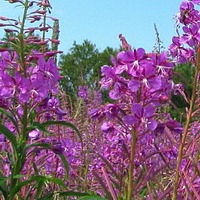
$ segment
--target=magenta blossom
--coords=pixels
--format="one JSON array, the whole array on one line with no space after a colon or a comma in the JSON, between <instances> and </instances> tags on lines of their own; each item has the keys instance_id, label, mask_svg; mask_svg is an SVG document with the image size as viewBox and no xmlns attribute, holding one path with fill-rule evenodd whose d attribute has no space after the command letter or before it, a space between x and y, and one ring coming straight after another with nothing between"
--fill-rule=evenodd
<instances>
[{"instance_id":1,"label":"magenta blossom","mask_svg":"<svg viewBox=\"0 0 200 200\"><path fill-rule=\"evenodd\" d=\"M152 131L156 129L157 125L157 123L155 119L154 121L155 108L152 103L148 105L143 107L141 104L137 103L132 106L132 114L128 115L127 114L124 118L124 122L128 125L134 126L135 128L142 127L143 127L143 130L150 130Z\"/></svg>"}]
</instances>

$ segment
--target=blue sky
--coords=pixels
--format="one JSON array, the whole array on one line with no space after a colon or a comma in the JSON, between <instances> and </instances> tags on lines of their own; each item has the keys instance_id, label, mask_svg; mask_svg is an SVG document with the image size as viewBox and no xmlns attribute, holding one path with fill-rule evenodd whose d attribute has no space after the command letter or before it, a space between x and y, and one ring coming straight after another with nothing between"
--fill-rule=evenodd
<instances>
[{"instance_id":1,"label":"blue sky","mask_svg":"<svg viewBox=\"0 0 200 200\"><path fill-rule=\"evenodd\" d=\"M117 36L121 33L125 36L129 43L136 48L141 47L145 48L147 51L151 51L155 42L155 36L154 23L156 24L162 41L164 42L164 46L166 47L170 44L172 36L175 34L175 21L174 17L182 0L72 0L74 1L66 0L50 0L53 7L52 15L60 19L60 38L61 42L60 49L66 53L72 45L75 40L78 43L82 43L84 39L88 39L97 46L98 49L102 50L108 46L115 48L119 48L120 42ZM0 15L10 17L18 17L21 11L21 8L16 8L12 5L6 2L1 0L0 5ZM3 30L0 30L0 36L3 36Z\"/></svg>"}]
</instances>

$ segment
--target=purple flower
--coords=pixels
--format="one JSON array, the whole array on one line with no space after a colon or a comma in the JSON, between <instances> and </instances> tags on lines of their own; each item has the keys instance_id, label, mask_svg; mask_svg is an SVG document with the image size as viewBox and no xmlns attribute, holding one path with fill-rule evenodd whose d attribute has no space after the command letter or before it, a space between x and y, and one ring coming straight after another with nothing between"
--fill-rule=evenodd
<instances>
[{"instance_id":1,"label":"purple flower","mask_svg":"<svg viewBox=\"0 0 200 200\"><path fill-rule=\"evenodd\" d=\"M118 64L122 65L127 64L133 64L134 66L138 66L140 62L141 61L146 58L145 50L141 48L136 49L138 50L128 51L123 51L119 53L118 52L117 58Z\"/></svg>"},{"instance_id":2,"label":"purple flower","mask_svg":"<svg viewBox=\"0 0 200 200\"><path fill-rule=\"evenodd\" d=\"M40 131L37 129L34 130L30 132L29 133L29 138L33 140L38 139L40 134Z\"/></svg>"},{"instance_id":3,"label":"purple flower","mask_svg":"<svg viewBox=\"0 0 200 200\"><path fill-rule=\"evenodd\" d=\"M83 100L87 100L88 96L88 87L86 86L79 86L78 89L78 97L82 98Z\"/></svg>"},{"instance_id":4,"label":"purple flower","mask_svg":"<svg viewBox=\"0 0 200 200\"><path fill-rule=\"evenodd\" d=\"M129 89L133 92L136 92L142 87L152 90L155 90L153 91L160 89L161 85L161 79L156 73L156 68L149 64L144 66L142 71L141 72L141 73L136 76L133 77L132 80L129 81L128 85Z\"/></svg>"},{"instance_id":5,"label":"purple flower","mask_svg":"<svg viewBox=\"0 0 200 200\"><path fill-rule=\"evenodd\" d=\"M118 82L117 81L114 85L112 90L110 90L109 95L110 98L114 100L120 99L123 94L123 85Z\"/></svg>"},{"instance_id":6,"label":"purple flower","mask_svg":"<svg viewBox=\"0 0 200 200\"><path fill-rule=\"evenodd\" d=\"M155 130L155 129L157 126L157 122L153 119L155 112L155 108L153 104L149 104L149 105L143 107L141 104L137 103L135 103L132 107L132 113L131 115L127 115L124 117L124 121L127 125L131 125L137 127L141 126L142 124L142 128L143 126L145 130Z\"/></svg>"},{"instance_id":7,"label":"purple flower","mask_svg":"<svg viewBox=\"0 0 200 200\"><path fill-rule=\"evenodd\" d=\"M58 99L54 97L49 99L48 98L47 106L52 109L56 109L55 110L60 106L60 103Z\"/></svg>"},{"instance_id":8,"label":"purple flower","mask_svg":"<svg viewBox=\"0 0 200 200\"><path fill-rule=\"evenodd\" d=\"M103 106L102 106L99 108L95 108L90 110L89 115L94 119L103 119L105 117L109 119L111 119L117 117L120 110L119 106L117 104L113 104L109 103L110 104L107 104Z\"/></svg>"},{"instance_id":9,"label":"purple flower","mask_svg":"<svg viewBox=\"0 0 200 200\"><path fill-rule=\"evenodd\" d=\"M192 2L184 1L183 1L180 6L180 12L178 18L179 19L181 23L186 24L184 25L192 23L198 20L199 18L199 13L196 9L195 11L194 4Z\"/></svg>"},{"instance_id":10,"label":"purple flower","mask_svg":"<svg viewBox=\"0 0 200 200\"><path fill-rule=\"evenodd\" d=\"M200 29L199 24L200 23L195 23L197 24L191 24L189 27L185 26L183 28L184 33L182 37L180 38L180 42L184 44L185 43L186 43L190 46L193 47L197 46L200 40L200 34L199 27Z\"/></svg>"},{"instance_id":11,"label":"purple flower","mask_svg":"<svg viewBox=\"0 0 200 200\"><path fill-rule=\"evenodd\" d=\"M183 131L183 127L180 122L179 122L175 120L170 120L165 123L165 124L169 129L174 131L180 133Z\"/></svg>"},{"instance_id":12,"label":"purple flower","mask_svg":"<svg viewBox=\"0 0 200 200\"><path fill-rule=\"evenodd\" d=\"M101 68L101 72L103 77L101 81L100 80L101 87L106 89L110 88L113 84L116 76L115 74L115 70L114 67L106 66L102 66Z\"/></svg>"},{"instance_id":13,"label":"purple flower","mask_svg":"<svg viewBox=\"0 0 200 200\"><path fill-rule=\"evenodd\" d=\"M57 92L57 85L60 78L58 70L53 59L51 58L46 61L45 60L43 56L39 57L39 58L36 66L32 68L31 72L30 70L31 75L30 80L31 80L32 86L37 95L38 100L46 98L50 92L51 93L56 94Z\"/></svg>"},{"instance_id":14,"label":"purple flower","mask_svg":"<svg viewBox=\"0 0 200 200\"><path fill-rule=\"evenodd\" d=\"M172 73L172 70L174 66L174 63L170 61L166 52L163 52L159 54L151 54L150 57L152 60L154 66L155 64L156 69L158 73L161 77L171 77Z\"/></svg>"},{"instance_id":15,"label":"purple flower","mask_svg":"<svg viewBox=\"0 0 200 200\"><path fill-rule=\"evenodd\" d=\"M52 146L52 151L56 154L62 154L64 151L64 149L61 143L62 142L56 141L58 142L54 142Z\"/></svg>"},{"instance_id":16,"label":"purple flower","mask_svg":"<svg viewBox=\"0 0 200 200\"><path fill-rule=\"evenodd\" d=\"M196 4L200 4L200 0L189 0L193 3Z\"/></svg>"},{"instance_id":17,"label":"purple flower","mask_svg":"<svg viewBox=\"0 0 200 200\"><path fill-rule=\"evenodd\" d=\"M176 61L176 62L180 63L184 63L193 61L194 59L194 54L195 54L193 49L186 48L182 46L181 42L181 38L179 37L173 37L172 42L174 42L170 45L169 50L172 56L172 57L177 58Z\"/></svg>"},{"instance_id":18,"label":"purple flower","mask_svg":"<svg viewBox=\"0 0 200 200\"><path fill-rule=\"evenodd\" d=\"M114 124L111 122L104 122L101 127L101 130L105 132L110 132L114 130Z\"/></svg>"}]
</instances>

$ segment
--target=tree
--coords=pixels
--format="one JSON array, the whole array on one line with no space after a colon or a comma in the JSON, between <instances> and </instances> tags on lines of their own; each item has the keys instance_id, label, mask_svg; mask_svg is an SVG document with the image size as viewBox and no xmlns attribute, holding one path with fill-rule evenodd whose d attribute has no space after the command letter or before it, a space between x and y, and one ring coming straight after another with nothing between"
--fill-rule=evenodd
<instances>
[{"instance_id":1,"label":"tree","mask_svg":"<svg viewBox=\"0 0 200 200\"><path fill-rule=\"evenodd\" d=\"M59 65L61 69L61 75L65 77L61 80L61 85L66 92L72 97L76 97L78 86L82 85L86 85L90 88L92 89L96 89L98 88L98 84L100 77L100 67L103 65L107 64L111 64L111 55L115 55L117 51L115 49L108 47L101 52L96 48L96 45L87 40L84 40L82 44L78 44L74 42L72 47L69 52L69 53L61 55Z\"/></svg>"}]
</instances>

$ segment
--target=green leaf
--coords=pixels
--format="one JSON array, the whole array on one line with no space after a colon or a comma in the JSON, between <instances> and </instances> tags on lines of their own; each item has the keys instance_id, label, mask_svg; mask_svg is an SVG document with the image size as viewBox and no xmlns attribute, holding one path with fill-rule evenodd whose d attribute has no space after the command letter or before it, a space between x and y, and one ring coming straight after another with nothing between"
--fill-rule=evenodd
<instances>
[{"instance_id":1,"label":"green leaf","mask_svg":"<svg viewBox=\"0 0 200 200\"><path fill-rule=\"evenodd\" d=\"M70 123L71 122L61 121L48 121L40 124L44 126L44 127L52 125L60 125L68 127L72 129L77 133L79 137L81 142L82 142L82 138L81 134L74 124Z\"/></svg>"},{"instance_id":2,"label":"green leaf","mask_svg":"<svg viewBox=\"0 0 200 200\"><path fill-rule=\"evenodd\" d=\"M52 132L49 132L46 128L51 125L60 125L68 127L74 130L77 134L79 138L82 145L83 147L83 141L82 136L78 129L77 129L75 125L70 122L62 121L53 121L49 120L51 121L47 121L43 123L35 122L33 122L31 127L29 127L29 131L31 131L35 129L38 129L44 132L52 134Z\"/></svg>"},{"instance_id":3,"label":"green leaf","mask_svg":"<svg viewBox=\"0 0 200 200\"><path fill-rule=\"evenodd\" d=\"M66 171L67 176L68 178L69 172L69 165L67 160L63 154L55 154L58 155L63 163L64 167Z\"/></svg>"},{"instance_id":4,"label":"green leaf","mask_svg":"<svg viewBox=\"0 0 200 200\"><path fill-rule=\"evenodd\" d=\"M55 177L47 176L42 176L46 179L44 179L45 181L43 182L49 182L54 183L65 188L66 186L64 182L60 179Z\"/></svg>"},{"instance_id":5,"label":"green leaf","mask_svg":"<svg viewBox=\"0 0 200 200\"><path fill-rule=\"evenodd\" d=\"M35 122L32 123L31 127L29 127L29 131L31 131L35 129L37 129L47 133L49 133L53 134L47 130L46 127L50 126L51 125L60 125L68 127L74 130L77 134L82 144L82 142L83 142L81 134L74 124L70 123L71 122L61 121L47 121L43 123Z\"/></svg>"},{"instance_id":6,"label":"green leaf","mask_svg":"<svg viewBox=\"0 0 200 200\"><path fill-rule=\"evenodd\" d=\"M49 176L39 175L34 176L30 177L30 179L20 182L11 190L10 195L12 197L14 197L16 193L20 191L21 188L33 182L35 182L39 184L44 183L54 183L63 187L66 187L64 183L61 179Z\"/></svg>"},{"instance_id":7,"label":"green leaf","mask_svg":"<svg viewBox=\"0 0 200 200\"><path fill-rule=\"evenodd\" d=\"M22 182L20 182L13 188L12 189L10 192L10 198L15 196L16 193L20 191L21 188L29 184L35 180L30 179Z\"/></svg>"},{"instance_id":8,"label":"green leaf","mask_svg":"<svg viewBox=\"0 0 200 200\"><path fill-rule=\"evenodd\" d=\"M91 196L87 196L79 198L79 200L106 200L106 199L96 195L94 196L95 195Z\"/></svg>"},{"instance_id":9,"label":"green leaf","mask_svg":"<svg viewBox=\"0 0 200 200\"><path fill-rule=\"evenodd\" d=\"M26 151L32 147L43 147L41 148L52 150L52 145L48 143L31 143L33 144L29 144L25 146L25 151Z\"/></svg>"},{"instance_id":10,"label":"green leaf","mask_svg":"<svg viewBox=\"0 0 200 200\"><path fill-rule=\"evenodd\" d=\"M17 146L17 142L16 137L8 128L1 124L0 125L0 133L4 135L11 143L14 149L16 150Z\"/></svg>"},{"instance_id":11,"label":"green leaf","mask_svg":"<svg viewBox=\"0 0 200 200\"><path fill-rule=\"evenodd\" d=\"M68 197L66 196L75 197L82 197L90 195L88 193L84 193L71 191L64 191L60 192L59 191L50 193L49 194L42 197L37 200L52 200L54 196L59 195L61 197Z\"/></svg>"},{"instance_id":12,"label":"green leaf","mask_svg":"<svg viewBox=\"0 0 200 200\"><path fill-rule=\"evenodd\" d=\"M37 188L36 191L35 199L38 199L42 193L43 189L43 188L44 183L42 182L38 182L37 186L34 188Z\"/></svg>"},{"instance_id":13,"label":"green leaf","mask_svg":"<svg viewBox=\"0 0 200 200\"><path fill-rule=\"evenodd\" d=\"M24 177L24 175L22 174L17 174L12 177L15 179L19 179Z\"/></svg>"},{"instance_id":14,"label":"green leaf","mask_svg":"<svg viewBox=\"0 0 200 200\"><path fill-rule=\"evenodd\" d=\"M54 152L57 156L59 156L61 160L63 163L64 167L66 171L67 176L68 178L69 169L69 165L67 160L63 154L61 153L55 153L53 149L52 150L52 145L48 143L32 143L34 144L30 144L26 145L25 150L25 152L32 147L41 147L41 149L47 149Z\"/></svg>"},{"instance_id":15,"label":"green leaf","mask_svg":"<svg viewBox=\"0 0 200 200\"><path fill-rule=\"evenodd\" d=\"M7 199L8 193L4 188L4 187L0 185L0 191L4 197L4 199Z\"/></svg>"},{"instance_id":16,"label":"green leaf","mask_svg":"<svg viewBox=\"0 0 200 200\"><path fill-rule=\"evenodd\" d=\"M4 114L13 124L18 131L18 123L17 122L10 113L1 108L0 109L0 113Z\"/></svg>"},{"instance_id":17,"label":"green leaf","mask_svg":"<svg viewBox=\"0 0 200 200\"><path fill-rule=\"evenodd\" d=\"M37 129L45 133L52 134L52 133L47 130L46 129L41 123L37 122L33 122L31 126L27 128L28 132L30 132L36 129Z\"/></svg>"},{"instance_id":18,"label":"green leaf","mask_svg":"<svg viewBox=\"0 0 200 200\"><path fill-rule=\"evenodd\" d=\"M7 181L8 177L2 176L0 176L0 190L4 196L4 198L7 194L6 183L5 182Z\"/></svg>"},{"instance_id":19,"label":"green leaf","mask_svg":"<svg viewBox=\"0 0 200 200\"><path fill-rule=\"evenodd\" d=\"M36 164L34 163L36 162L31 163L33 164L33 168L36 175L39 175L39 172Z\"/></svg>"}]
</instances>

